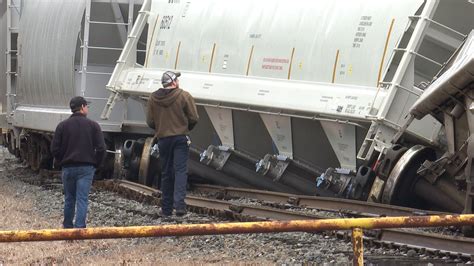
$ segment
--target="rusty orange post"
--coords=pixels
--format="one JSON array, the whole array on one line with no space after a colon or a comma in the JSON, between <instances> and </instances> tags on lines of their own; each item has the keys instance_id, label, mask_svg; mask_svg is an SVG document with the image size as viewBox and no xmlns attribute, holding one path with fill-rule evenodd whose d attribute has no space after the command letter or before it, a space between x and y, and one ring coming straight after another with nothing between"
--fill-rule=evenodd
<instances>
[{"instance_id":1,"label":"rusty orange post","mask_svg":"<svg viewBox=\"0 0 474 266\"><path fill-rule=\"evenodd\" d=\"M353 261L353 265L359 266L363 266L364 265L363 248L363 233L362 229L358 228L354 228L352 231L352 235L353 255L354 253Z\"/></svg>"},{"instance_id":2,"label":"rusty orange post","mask_svg":"<svg viewBox=\"0 0 474 266\"><path fill-rule=\"evenodd\" d=\"M0 242L46 241L61 240L88 239L123 238L144 237L177 236L202 235L236 234L249 233L299 232L313 232L331 230L351 230L355 228L367 229L425 227L451 226L474 225L474 214L466 214L464 215L448 215L404 217L362 218L340 219L310 220L280 221L246 222L231 223L164 225L150 226L116 227L93 228L79 229L54 229L18 231L0 231Z\"/></svg>"}]
</instances>

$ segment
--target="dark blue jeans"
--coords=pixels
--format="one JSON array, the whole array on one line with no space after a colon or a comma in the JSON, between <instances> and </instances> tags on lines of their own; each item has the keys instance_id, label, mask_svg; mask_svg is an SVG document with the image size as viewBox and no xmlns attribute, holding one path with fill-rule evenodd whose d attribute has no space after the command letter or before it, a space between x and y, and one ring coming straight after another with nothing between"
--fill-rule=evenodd
<instances>
[{"instance_id":1,"label":"dark blue jeans","mask_svg":"<svg viewBox=\"0 0 474 266\"><path fill-rule=\"evenodd\" d=\"M88 197L96 167L92 166L75 166L73 167L63 167L62 172L62 178L64 189L65 198L64 209L64 215L63 228L86 228L86 221L88 205ZM75 223L73 224L75 213L76 215Z\"/></svg>"},{"instance_id":2,"label":"dark blue jeans","mask_svg":"<svg viewBox=\"0 0 474 266\"><path fill-rule=\"evenodd\" d=\"M186 195L187 175L187 162L189 154L189 147L187 143L187 138L183 135L178 136L172 136L159 139L158 143L159 149L161 170L162 172L161 180L162 200L162 212L166 215L171 215L173 210L173 205L176 210L186 210L186 205L184 201Z\"/></svg>"}]
</instances>

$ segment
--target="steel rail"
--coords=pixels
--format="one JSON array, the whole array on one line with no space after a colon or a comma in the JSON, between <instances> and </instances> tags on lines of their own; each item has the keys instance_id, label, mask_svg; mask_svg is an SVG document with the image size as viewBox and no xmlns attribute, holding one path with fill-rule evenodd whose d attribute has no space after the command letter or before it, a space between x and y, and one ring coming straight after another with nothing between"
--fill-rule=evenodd
<instances>
[{"instance_id":1,"label":"steel rail","mask_svg":"<svg viewBox=\"0 0 474 266\"><path fill-rule=\"evenodd\" d=\"M258 206L251 206L239 204L229 203L231 202L210 199L190 196L186 196L186 202L188 206L197 207L204 207L226 212L232 212L237 213L246 217L256 217L261 219L282 220L309 219L326 219L327 216L305 214L266 207Z\"/></svg>"},{"instance_id":2,"label":"steel rail","mask_svg":"<svg viewBox=\"0 0 474 266\"><path fill-rule=\"evenodd\" d=\"M193 186L196 192L217 193L223 198L228 197L232 198L237 197L249 198L283 204L291 204L295 206L330 211L339 211L360 216L400 216L423 215L430 215L449 214L445 213L410 208L369 202L335 198L312 196L304 196L292 194L277 192L247 189L225 187L210 185L204 185L198 184Z\"/></svg>"},{"instance_id":3,"label":"steel rail","mask_svg":"<svg viewBox=\"0 0 474 266\"><path fill-rule=\"evenodd\" d=\"M455 254L459 256L463 256L471 259L474 254L474 239L460 236L452 236L421 232L410 231L401 229L383 229L378 236L379 241L399 243L418 249L425 248L434 253L441 251L447 251Z\"/></svg>"},{"instance_id":4,"label":"steel rail","mask_svg":"<svg viewBox=\"0 0 474 266\"><path fill-rule=\"evenodd\" d=\"M223 214L237 214L232 216L237 219L246 220L269 220L267 219L282 220L309 219L324 219L329 218L326 216L305 214L283 210L268 207L256 206L250 206L226 201L190 196L186 196L186 205L192 210L197 212L208 211L217 211ZM104 181L96 182L96 185L115 190L119 192L121 188L129 190L128 192L121 191L126 194L131 193L140 193L144 196L152 197L159 196L161 192L153 188L140 184L123 180L118 181Z\"/></svg>"},{"instance_id":5,"label":"steel rail","mask_svg":"<svg viewBox=\"0 0 474 266\"><path fill-rule=\"evenodd\" d=\"M464 257L470 259L474 252L474 239L465 237L444 235L417 231L411 231L404 229L378 229L367 231L370 233L375 233L374 237L364 236L366 242L376 242L385 243L389 245L404 246L419 250L423 249L435 253L446 253ZM329 217L324 217L299 213L266 207L241 205L219 200L187 196L186 201L190 210L197 212L204 212L208 214L214 214L213 211L238 220L249 221L255 221L271 219L284 220L313 220L322 218L326 219ZM112 181L102 181L101 185L111 188L111 184L117 192L121 189L132 189L137 193L143 193L149 196L156 196L160 194L158 190L135 183L121 180L117 181ZM388 219L397 219L400 217L385 217ZM425 216L416 216L411 219L417 219ZM286 195L283 193L272 193L269 194L275 194ZM441 217L450 216L454 215L441 215ZM347 204L354 201L348 201L344 204ZM282 199L275 196L274 199ZM405 215L409 213L414 214L406 211ZM353 219L347 219L348 222ZM251 192L249 189L245 191Z\"/></svg>"},{"instance_id":6,"label":"steel rail","mask_svg":"<svg viewBox=\"0 0 474 266\"><path fill-rule=\"evenodd\" d=\"M141 184L123 180L119 180L121 181L114 181L114 183L119 184L119 185L138 192L141 192L147 195L147 196L160 195L161 193L160 191L151 187ZM109 181L104 181L107 182Z\"/></svg>"}]
</instances>

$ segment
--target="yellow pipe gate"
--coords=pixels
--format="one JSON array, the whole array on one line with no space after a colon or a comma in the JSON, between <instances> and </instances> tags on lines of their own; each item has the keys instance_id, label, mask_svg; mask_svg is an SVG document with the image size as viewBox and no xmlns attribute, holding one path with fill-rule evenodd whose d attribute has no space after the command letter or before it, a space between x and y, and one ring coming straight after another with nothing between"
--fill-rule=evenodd
<instances>
[{"instance_id":1,"label":"yellow pipe gate","mask_svg":"<svg viewBox=\"0 0 474 266\"><path fill-rule=\"evenodd\" d=\"M369 218L332 219L316 220L272 221L204 224L191 224L144 226L91 228L79 229L57 229L0 231L0 242L50 241L63 240L96 239L174 236L209 235L232 234L255 233L298 232L314 232L332 230L352 230L352 239L354 255L353 265L363 265L363 229L404 228L450 226L474 225L474 213L465 215L448 215L426 216Z\"/></svg>"}]
</instances>

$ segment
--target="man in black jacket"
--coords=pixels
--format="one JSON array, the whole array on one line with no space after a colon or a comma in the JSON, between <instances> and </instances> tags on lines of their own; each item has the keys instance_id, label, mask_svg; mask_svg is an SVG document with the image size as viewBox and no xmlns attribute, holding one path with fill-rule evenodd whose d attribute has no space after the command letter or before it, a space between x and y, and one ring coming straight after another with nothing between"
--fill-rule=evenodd
<instances>
[{"instance_id":1,"label":"man in black jacket","mask_svg":"<svg viewBox=\"0 0 474 266\"><path fill-rule=\"evenodd\" d=\"M88 110L88 102L82 97L78 96L71 99L70 103L70 107L73 114L66 120L59 123L55 131L51 146L51 151L55 159L62 168L62 178L64 189L65 199L63 228L85 228L88 205L88 196L92 182L96 167L100 165L105 154L105 146L103 134L98 123L87 118ZM76 214L76 218L73 225L74 215Z\"/></svg>"}]
</instances>

